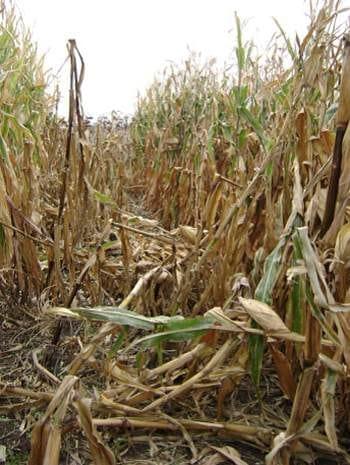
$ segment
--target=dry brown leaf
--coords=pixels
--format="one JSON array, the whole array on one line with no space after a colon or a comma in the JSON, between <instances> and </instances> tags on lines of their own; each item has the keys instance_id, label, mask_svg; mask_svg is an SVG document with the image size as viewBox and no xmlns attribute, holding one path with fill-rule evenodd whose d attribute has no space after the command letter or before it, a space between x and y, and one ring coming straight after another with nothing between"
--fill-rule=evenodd
<instances>
[{"instance_id":1,"label":"dry brown leaf","mask_svg":"<svg viewBox=\"0 0 350 465\"><path fill-rule=\"evenodd\" d=\"M55 394L42 418L36 424L32 432L31 445L31 450L28 465L58 465L59 461L59 454L61 446L61 427L65 414L74 392L74 386L79 381L77 377L69 375L65 377Z\"/></svg>"},{"instance_id":2,"label":"dry brown leaf","mask_svg":"<svg viewBox=\"0 0 350 465\"><path fill-rule=\"evenodd\" d=\"M184 225L180 225L179 228L180 233L184 239L194 245L196 243L197 237L197 233L198 233L197 229L190 226Z\"/></svg>"},{"instance_id":3,"label":"dry brown leaf","mask_svg":"<svg viewBox=\"0 0 350 465\"><path fill-rule=\"evenodd\" d=\"M219 182L217 182L214 187L212 191L212 192L208 198L205 209L205 212L206 224L210 232L212 226L215 222L216 217L223 190L223 183Z\"/></svg>"},{"instance_id":4,"label":"dry brown leaf","mask_svg":"<svg viewBox=\"0 0 350 465\"><path fill-rule=\"evenodd\" d=\"M350 264L350 224L346 223L348 224L343 225L339 231L336 239L335 250L335 256L336 260L343 262L344 265L348 267Z\"/></svg>"},{"instance_id":5,"label":"dry brown leaf","mask_svg":"<svg viewBox=\"0 0 350 465\"><path fill-rule=\"evenodd\" d=\"M88 401L85 399L79 399L73 403L79 415L79 420L88 441L92 457L95 465L115 465L116 463L115 457L111 449L104 444L95 426L92 421L91 412L88 405Z\"/></svg>"},{"instance_id":6,"label":"dry brown leaf","mask_svg":"<svg viewBox=\"0 0 350 465\"><path fill-rule=\"evenodd\" d=\"M198 465L216 465L223 464L226 460L221 454L217 453L213 454L214 453L208 453L198 461Z\"/></svg>"},{"instance_id":7,"label":"dry brown leaf","mask_svg":"<svg viewBox=\"0 0 350 465\"><path fill-rule=\"evenodd\" d=\"M326 437L320 434L316 433L307 433L300 436L300 440L305 444L312 447L312 449L317 451L318 458L319 457L323 456L322 452L326 453L324 456L327 461L329 461L329 455L339 458L338 464L339 462L343 465L350 465L350 456L345 451L340 448L332 446Z\"/></svg>"},{"instance_id":8,"label":"dry brown leaf","mask_svg":"<svg viewBox=\"0 0 350 465\"><path fill-rule=\"evenodd\" d=\"M212 449L216 451L220 454L226 459L227 459L235 465L248 465L247 462L242 459L241 458L240 454L234 447L230 446L219 447L211 446Z\"/></svg>"},{"instance_id":9,"label":"dry brown leaf","mask_svg":"<svg viewBox=\"0 0 350 465\"><path fill-rule=\"evenodd\" d=\"M288 451L285 451L285 449L293 438L294 437L286 437L286 433L282 432L275 437L273 441L273 446L271 450L265 458L266 465L285 465L289 463L289 456Z\"/></svg>"},{"instance_id":10,"label":"dry brown leaf","mask_svg":"<svg viewBox=\"0 0 350 465\"><path fill-rule=\"evenodd\" d=\"M340 95L339 105L337 112L337 124L339 125L348 123L350 119L350 37L347 33L344 38L345 40L345 45L343 61L342 68L342 75L339 95Z\"/></svg>"},{"instance_id":11,"label":"dry brown leaf","mask_svg":"<svg viewBox=\"0 0 350 465\"><path fill-rule=\"evenodd\" d=\"M264 303L254 299L247 299L240 297L239 300L242 305L252 319L257 323L269 334L279 333L280 334L288 334L292 332L288 328L283 321L271 307Z\"/></svg>"},{"instance_id":12,"label":"dry brown leaf","mask_svg":"<svg viewBox=\"0 0 350 465\"><path fill-rule=\"evenodd\" d=\"M217 396L217 417L221 419L223 412L223 405L226 398L227 397L232 393L236 384L236 382L230 377L226 377L222 382L220 387L219 388Z\"/></svg>"},{"instance_id":13,"label":"dry brown leaf","mask_svg":"<svg viewBox=\"0 0 350 465\"><path fill-rule=\"evenodd\" d=\"M287 357L280 351L276 347L272 342L269 346L271 351L274 363L280 383L283 392L287 395L289 399L293 400L295 395L296 389L296 383L294 379L293 372L289 361Z\"/></svg>"},{"instance_id":14,"label":"dry brown leaf","mask_svg":"<svg viewBox=\"0 0 350 465\"><path fill-rule=\"evenodd\" d=\"M335 412L335 387L337 376L333 373L329 376L328 372L323 380L321 390L322 406L325 424L325 430L326 434L331 446L338 449L338 441L336 429Z\"/></svg>"},{"instance_id":15,"label":"dry brown leaf","mask_svg":"<svg viewBox=\"0 0 350 465\"><path fill-rule=\"evenodd\" d=\"M301 110L297 116L295 122L298 139L297 148L296 148L298 156L299 161L301 164L309 159L310 149L309 134L309 130L308 126L309 126L308 116L305 110Z\"/></svg>"},{"instance_id":16,"label":"dry brown leaf","mask_svg":"<svg viewBox=\"0 0 350 465\"><path fill-rule=\"evenodd\" d=\"M339 181L339 189L338 200L343 200L348 197L349 193L350 183L350 124L348 124L344 135L342 146L342 162L341 173Z\"/></svg>"}]
</instances>

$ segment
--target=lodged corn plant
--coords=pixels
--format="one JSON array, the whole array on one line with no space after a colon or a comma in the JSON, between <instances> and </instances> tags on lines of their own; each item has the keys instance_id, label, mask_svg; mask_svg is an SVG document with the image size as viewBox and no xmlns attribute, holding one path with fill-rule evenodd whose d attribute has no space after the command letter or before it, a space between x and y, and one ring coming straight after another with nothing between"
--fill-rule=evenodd
<instances>
[{"instance_id":1,"label":"lodged corn plant","mask_svg":"<svg viewBox=\"0 0 350 465\"><path fill-rule=\"evenodd\" d=\"M238 15L234 16L236 29L235 66L219 74L212 61L204 64L192 56L181 66L170 66L139 101L137 111L129 123L116 116L90 124L84 116L80 97L85 65L75 41L68 42L71 81L68 122L48 114L48 100L41 85L23 107L13 84L7 98L1 96L3 149L1 213L3 256L22 287L40 293L42 317L49 328L53 353L65 355L63 366L52 362L52 357L33 358L35 370L48 381L46 392L1 383L1 396L26 397L48 408L32 430L30 464L58 463L62 436L84 432L81 460L93 459L96 464L116 464L115 436L132 441L138 431L180 432L188 450L187 462L202 463L248 463L232 445L244 442L261 449L268 465L282 465L332 458L350 464L349 445L349 317L349 192L350 38L339 24L340 2L327 0L318 9L311 4L309 29L305 36L290 40L276 20L277 34L268 56L260 56L254 44L245 41ZM86 323L78 336L65 338L62 329L64 319L79 319ZM199 451L198 443L211 441L216 432L221 442ZM38 79L40 65L22 68ZM7 29L15 26L11 15L6 12ZM18 410L28 408L25 401L15 405ZM12 52L17 58L21 47ZM27 88L21 84L18 95Z\"/></svg>"}]
</instances>

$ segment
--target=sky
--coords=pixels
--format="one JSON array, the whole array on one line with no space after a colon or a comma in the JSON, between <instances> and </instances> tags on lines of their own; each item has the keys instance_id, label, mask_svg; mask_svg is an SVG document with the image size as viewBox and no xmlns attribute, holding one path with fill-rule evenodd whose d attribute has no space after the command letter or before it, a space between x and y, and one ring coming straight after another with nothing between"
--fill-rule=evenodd
<instances>
[{"instance_id":1,"label":"sky","mask_svg":"<svg viewBox=\"0 0 350 465\"><path fill-rule=\"evenodd\" d=\"M112 0L13 0L23 17L25 23L32 31L33 38L38 44L38 51L46 56L46 66L56 75L67 55L66 43L68 39L74 38L84 58L86 69L82 91L85 114L97 117L115 110L130 114L134 112L138 92L143 94L154 78L170 62L180 63L189 56L189 51L200 53L203 59L216 58L219 67L233 62L233 53L235 40L234 15L235 10L242 20L246 21L244 36L245 40L252 39L263 49L271 35L277 30L272 18L276 17L285 30L293 37L296 31L302 35L307 23L308 2L303 0ZM58 73L63 102L60 107L60 113L66 112L67 93L69 77L69 69L67 65Z\"/></svg>"}]
</instances>

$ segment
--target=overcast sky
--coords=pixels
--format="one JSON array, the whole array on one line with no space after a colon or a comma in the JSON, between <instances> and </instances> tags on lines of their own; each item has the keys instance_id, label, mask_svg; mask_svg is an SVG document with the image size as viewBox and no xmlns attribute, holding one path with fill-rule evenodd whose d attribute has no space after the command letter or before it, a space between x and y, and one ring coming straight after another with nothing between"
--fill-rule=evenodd
<instances>
[{"instance_id":1,"label":"overcast sky","mask_svg":"<svg viewBox=\"0 0 350 465\"><path fill-rule=\"evenodd\" d=\"M249 20L244 37L251 38L262 47L276 30L271 16L276 17L288 33L294 36L295 30L302 34L307 23L306 13L308 9L306 0L119 0L13 0L23 15L25 24L32 29L34 39L38 42L40 52L46 54L46 64L56 73L66 58L66 40L74 37L86 63L86 73L83 88L83 102L86 114L96 116L108 113L114 109L129 113L133 112L138 91L143 92L152 81L155 74L163 69L168 61L179 63L189 55L188 50L200 52L204 58L217 58L219 64L232 62L234 42L234 12L238 11L240 18ZM68 78L67 65L60 74L62 89L66 93Z\"/></svg>"}]
</instances>

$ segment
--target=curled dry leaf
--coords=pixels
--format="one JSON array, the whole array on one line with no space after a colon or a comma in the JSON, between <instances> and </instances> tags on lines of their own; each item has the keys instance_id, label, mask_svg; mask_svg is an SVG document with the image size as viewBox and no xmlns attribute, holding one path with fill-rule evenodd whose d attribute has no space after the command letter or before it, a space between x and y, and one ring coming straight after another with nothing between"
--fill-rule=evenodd
<instances>
[{"instance_id":1,"label":"curled dry leaf","mask_svg":"<svg viewBox=\"0 0 350 465\"><path fill-rule=\"evenodd\" d=\"M273 359L281 387L283 391L288 397L289 399L293 400L295 395L296 389L296 382L294 378L292 368L290 362L286 356L286 355L276 348L272 342L269 346L271 351Z\"/></svg>"},{"instance_id":2,"label":"curled dry leaf","mask_svg":"<svg viewBox=\"0 0 350 465\"><path fill-rule=\"evenodd\" d=\"M66 411L74 393L74 387L78 380L75 376L68 375L64 379L55 394L42 418L36 424L32 432L31 445L31 450L28 465L58 465L59 461L59 456L61 445L61 425L65 416Z\"/></svg>"},{"instance_id":3,"label":"curled dry leaf","mask_svg":"<svg viewBox=\"0 0 350 465\"><path fill-rule=\"evenodd\" d=\"M346 374L346 368L342 364L337 361L330 358L324 354L319 354L319 358L322 363L330 370L331 370L341 376L345 376Z\"/></svg>"},{"instance_id":4,"label":"curled dry leaf","mask_svg":"<svg viewBox=\"0 0 350 465\"><path fill-rule=\"evenodd\" d=\"M335 249L335 259L342 262L348 268L350 264L350 224L346 224L341 227L338 233L336 240Z\"/></svg>"},{"instance_id":5,"label":"curled dry leaf","mask_svg":"<svg viewBox=\"0 0 350 465\"><path fill-rule=\"evenodd\" d=\"M178 229L179 229L181 235L185 240L194 245L196 243L198 231L197 229L190 226L182 225L180 225Z\"/></svg>"},{"instance_id":6,"label":"curled dry leaf","mask_svg":"<svg viewBox=\"0 0 350 465\"><path fill-rule=\"evenodd\" d=\"M93 423L88 401L85 399L79 399L73 403L78 413L79 421L88 441L93 461L95 465L115 465L116 463L115 457L111 449L104 444L98 432L97 431L96 427Z\"/></svg>"},{"instance_id":7,"label":"curled dry leaf","mask_svg":"<svg viewBox=\"0 0 350 465\"><path fill-rule=\"evenodd\" d=\"M228 446L220 447L216 447L212 446L211 448L216 451L232 464L237 465L248 465L247 462L242 459L240 454L234 447Z\"/></svg>"},{"instance_id":8,"label":"curled dry leaf","mask_svg":"<svg viewBox=\"0 0 350 465\"><path fill-rule=\"evenodd\" d=\"M289 335L291 332L280 317L277 314L270 306L264 303L254 299L246 299L241 297L239 300L243 307L252 319L262 327L268 334L272 335L276 333L281 334Z\"/></svg>"}]
</instances>

